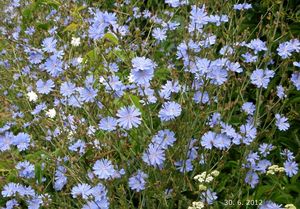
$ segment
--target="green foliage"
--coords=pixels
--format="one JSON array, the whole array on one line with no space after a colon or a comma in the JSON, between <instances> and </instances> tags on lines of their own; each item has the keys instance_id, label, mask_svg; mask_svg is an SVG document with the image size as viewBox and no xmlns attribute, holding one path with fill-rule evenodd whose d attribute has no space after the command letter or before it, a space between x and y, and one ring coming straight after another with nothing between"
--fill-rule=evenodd
<instances>
[{"instance_id":1,"label":"green foliage","mask_svg":"<svg viewBox=\"0 0 300 209\"><path fill-rule=\"evenodd\" d=\"M221 173L207 186L217 193L218 199L211 205L206 204L205 208L257 208L258 205L245 206L248 200L270 200L283 205L292 203L300 209L300 173L288 179L284 173L277 173L273 175L260 174L257 186L252 188L244 182L247 174L246 156L257 149L261 143L272 143L275 147L267 159L282 167L283 161L280 151L287 148L295 154L295 160L299 163L300 155L300 94L290 82L291 75L295 70L292 61L299 61L299 53L283 61L276 53L277 46L284 41L300 37L300 11L299 0L280 1L276 0L252 1L253 9L249 11L235 11L231 8L236 1L190 1L190 5L180 8L171 8L162 0L133 1L120 7L114 5L124 1L92 1L35 0L22 2L17 12L21 18L13 17L14 22L4 21L0 23L11 32L0 35L0 49L8 52L0 55L1 61L7 60L10 67L0 64L0 93L5 96L0 96L0 128L12 120L16 122L11 130L14 135L20 132L32 133L32 146L29 151L19 152L15 146L8 151L1 153L0 166L0 189L10 181L32 186L40 194L50 193L52 201L44 208L80 208L87 202L82 198L72 198L71 191L74 186L80 183L96 184L103 183L107 187L111 208L187 208L195 201L200 201L199 183L192 178L197 174L217 170ZM198 52L189 52L192 57L201 57L213 60L224 57L218 53L224 45L233 46L236 42L249 41L259 38L267 43L266 57L260 51L258 61L252 64L242 62L242 55L248 51L238 46L229 61L239 62L244 70L243 74L228 72L228 82L216 87L204 79L199 91L208 93L210 97L208 102L204 104L194 102L195 89L191 89L194 79L177 56L177 48L180 43L195 39L199 41L204 39L211 33L217 36L216 44L209 48L204 47ZM43 68L42 64L31 65L30 70L35 72L35 76L44 80L52 78L56 85L51 96L40 94L37 103L30 102L26 95L30 88L36 89L36 80L22 72L28 61L28 55L23 48L28 45L35 49L41 48L41 43L54 27L58 27L52 35L61 41L56 44L64 51L63 60L66 64L63 79L59 77L50 77ZM222 120L234 127L239 127L247 121L248 115L241 111L241 106L248 100L256 104L255 122L260 127L255 141L248 146L244 144L232 146L225 150L204 149L200 142L201 137L210 130L220 133L221 125L208 128L209 118L212 113L220 113ZM148 103L145 88L141 88L141 93L137 91L126 92L119 97L115 96L115 90L108 91L101 82L107 82L111 75L118 76L128 89L132 83L128 79L132 65L132 59L138 56L152 59L157 65L150 85L158 101L152 104ZM83 103L81 108L75 108L58 103L55 107L53 100L63 100L59 87L65 81L71 81L78 86L84 86L85 78L92 75L95 79L94 88L98 90L95 103ZM109 116L115 117L117 110L125 106L135 106L141 113L142 121L139 128L126 131L120 130L109 132L98 129L93 136L85 131L92 127L98 127L100 119ZM176 139L175 146L166 151L166 162L162 168L150 167L142 161L142 156L153 136L165 128L174 131ZM95 40L88 38L90 7L98 8L102 11L116 12L118 16L118 24L128 26L128 36L124 37L120 35L110 26L101 39ZM203 34L189 33L184 26L188 24L192 4L199 6L205 3L208 14L228 14L229 22L218 27L212 24L206 27ZM186 89L170 96L168 100L178 102L183 108L179 117L168 122L162 122L157 115L165 100L159 96L161 88L168 81L178 81ZM180 25L176 31L168 31L166 40L160 43L153 38L153 29L161 26L154 21L143 18L133 18L134 8L146 9L166 22L177 21ZM111 159L113 163L126 171L122 178L110 179L106 181L95 178L90 178L87 174L92 172L95 161L103 158ZM277 73L271 80L267 89L255 88L250 82L250 77L255 68L266 69L273 60L272 70ZM173 164L177 161L186 159L191 139L196 139L194 147L198 155L193 162L193 171L181 173ZM146 190L135 192L128 187L128 180L139 168L148 174ZM21 179L15 166L18 162L26 160L34 165L34 179ZM61 191L54 190L55 174L58 164L65 166L68 182ZM49 108L60 109L54 119L47 118L44 111L38 116L31 114L35 106L42 102L46 102ZM289 117L290 127L287 132L278 131L274 123L274 116L277 112ZM86 145L84 155L69 150L69 146L77 139L82 140ZM286 87L287 99L281 101L276 95L276 87L279 83ZM21 23L20 36L25 39L14 39L11 35L19 19ZM58 21L45 17L54 9L62 16ZM118 62L119 71L113 73L108 71L108 64ZM81 37L81 44L77 47L69 45L72 37ZM32 37L23 32L31 26L37 30ZM56 137L46 138L59 127L62 132ZM82 57L82 62L77 66L70 64L76 59ZM68 122L68 116L74 116L74 129ZM232 200L236 205L225 206L225 200ZM11 116L18 111L24 113L23 117ZM9 199L0 197L0 207ZM204 157L206 164L198 164ZM23 125L27 122L33 122L27 127ZM166 14L165 10L171 11L173 15ZM19 207L25 207L24 200ZM24 96L16 96L21 92ZM238 201L245 205L238 205Z\"/></svg>"}]
</instances>

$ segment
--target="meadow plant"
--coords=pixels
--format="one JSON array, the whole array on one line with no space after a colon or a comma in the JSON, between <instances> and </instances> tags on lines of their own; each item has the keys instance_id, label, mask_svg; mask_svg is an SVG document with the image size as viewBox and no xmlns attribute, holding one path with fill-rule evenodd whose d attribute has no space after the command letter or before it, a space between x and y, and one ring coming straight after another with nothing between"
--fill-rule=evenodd
<instances>
[{"instance_id":1,"label":"meadow plant","mask_svg":"<svg viewBox=\"0 0 300 209\"><path fill-rule=\"evenodd\" d=\"M206 208L217 209L230 208L289 209L300 208L299 151L300 139L300 74L299 5L294 1L241 1L147 0L143 1L127 0L114 1L70 0L3 0L0 4L0 149L0 208L78 208L89 209L122 208L184 208L195 209Z\"/></svg>"}]
</instances>

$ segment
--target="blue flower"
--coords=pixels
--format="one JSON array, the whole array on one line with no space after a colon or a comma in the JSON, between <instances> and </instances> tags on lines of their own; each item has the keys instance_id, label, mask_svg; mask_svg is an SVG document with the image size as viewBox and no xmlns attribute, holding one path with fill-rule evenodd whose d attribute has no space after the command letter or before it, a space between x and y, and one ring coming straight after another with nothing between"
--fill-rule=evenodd
<instances>
[{"instance_id":1,"label":"blue flower","mask_svg":"<svg viewBox=\"0 0 300 209\"><path fill-rule=\"evenodd\" d=\"M99 182L96 186L91 189L91 196L95 197L94 198L94 200L89 201L81 208L84 209L109 209L109 200L107 197L107 190L104 185L103 185L100 183Z\"/></svg>"},{"instance_id":2,"label":"blue flower","mask_svg":"<svg viewBox=\"0 0 300 209\"><path fill-rule=\"evenodd\" d=\"M175 133L167 129L163 130L161 130L153 137L151 141L153 144L157 144L159 146L163 149L167 149L168 147L173 145L176 140L175 135Z\"/></svg>"},{"instance_id":3,"label":"blue flower","mask_svg":"<svg viewBox=\"0 0 300 209\"><path fill-rule=\"evenodd\" d=\"M25 32L24 30L25 34L26 34L30 36L33 35L34 31L35 33L35 30L33 26L26 28Z\"/></svg>"},{"instance_id":4,"label":"blue flower","mask_svg":"<svg viewBox=\"0 0 300 209\"><path fill-rule=\"evenodd\" d=\"M4 186L2 191L1 193L3 197L12 197L17 195L17 193L22 197L27 196L34 197L36 195L35 192L30 186L26 187L17 183L8 183L8 184Z\"/></svg>"},{"instance_id":5,"label":"blue flower","mask_svg":"<svg viewBox=\"0 0 300 209\"><path fill-rule=\"evenodd\" d=\"M94 187L92 189L92 195L94 196L95 200L99 200L100 201L102 199L107 199L107 194L108 192L106 188L103 184L99 183Z\"/></svg>"},{"instance_id":6,"label":"blue flower","mask_svg":"<svg viewBox=\"0 0 300 209\"><path fill-rule=\"evenodd\" d=\"M61 189L66 185L67 181L67 177L65 176L66 170L63 166L58 166L55 172L55 174L54 189L57 191L63 190Z\"/></svg>"},{"instance_id":7,"label":"blue flower","mask_svg":"<svg viewBox=\"0 0 300 209\"><path fill-rule=\"evenodd\" d=\"M129 178L129 182L128 182L130 189L131 189L137 192L141 191L145 189L146 181L145 179L148 178L148 175L142 171L140 170L138 170L137 174Z\"/></svg>"},{"instance_id":8,"label":"blue flower","mask_svg":"<svg viewBox=\"0 0 300 209\"><path fill-rule=\"evenodd\" d=\"M142 158L145 163L149 165L151 165L155 167L157 166L161 166L165 160L165 153L163 149L159 146L156 144L150 144L148 147L148 148L143 154Z\"/></svg>"},{"instance_id":9,"label":"blue flower","mask_svg":"<svg viewBox=\"0 0 300 209\"><path fill-rule=\"evenodd\" d=\"M113 76L109 76L106 80L102 77L100 77L100 82L104 84L105 86L105 90L109 93L113 92L116 95L114 96L121 97L124 93L125 87L123 83L120 80L118 76L114 75Z\"/></svg>"},{"instance_id":10,"label":"blue flower","mask_svg":"<svg viewBox=\"0 0 300 209\"><path fill-rule=\"evenodd\" d=\"M288 97L287 96L284 91L284 89L282 85L279 85L276 87L277 91L277 96L281 99Z\"/></svg>"},{"instance_id":11,"label":"blue flower","mask_svg":"<svg viewBox=\"0 0 300 209\"><path fill-rule=\"evenodd\" d=\"M166 30L164 29L157 28L153 29L153 30L152 34L155 39L160 42L161 41L162 41L166 40L167 36L166 35Z\"/></svg>"},{"instance_id":12,"label":"blue flower","mask_svg":"<svg viewBox=\"0 0 300 209\"><path fill-rule=\"evenodd\" d=\"M180 115L182 110L180 104L177 103L172 101L173 102L165 102L162 107L160 111L159 112L159 118L163 121L167 121L172 120L179 116Z\"/></svg>"},{"instance_id":13,"label":"blue flower","mask_svg":"<svg viewBox=\"0 0 300 209\"><path fill-rule=\"evenodd\" d=\"M124 129L128 130L134 127L138 127L141 123L141 119L140 117L141 115L140 110L133 106L128 106L126 107L122 107L122 108L118 110L117 115L118 118L117 121L120 127L124 128Z\"/></svg>"},{"instance_id":14,"label":"blue flower","mask_svg":"<svg viewBox=\"0 0 300 209\"><path fill-rule=\"evenodd\" d=\"M97 9L95 12L91 12L94 16L95 17L91 20L91 24L88 31L89 33L89 37L95 40L102 38L104 36L106 28L111 25L116 25L117 21L116 23L117 19L115 13L101 12L101 11Z\"/></svg>"},{"instance_id":15,"label":"blue flower","mask_svg":"<svg viewBox=\"0 0 300 209\"><path fill-rule=\"evenodd\" d=\"M254 114L256 108L254 104L251 102L247 102L242 105L242 110L246 112L247 114L252 115Z\"/></svg>"},{"instance_id":16,"label":"blue flower","mask_svg":"<svg viewBox=\"0 0 300 209\"><path fill-rule=\"evenodd\" d=\"M274 147L272 144L268 144L264 143L260 145L258 151L259 149L260 154L264 157L266 157Z\"/></svg>"},{"instance_id":17,"label":"blue flower","mask_svg":"<svg viewBox=\"0 0 300 209\"><path fill-rule=\"evenodd\" d=\"M20 162L16 165L16 169L19 170L19 175L20 177L29 178L34 178L35 174L35 169L34 165L27 161L22 161L24 162Z\"/></svg>"},{"instance_id":18,"label":"blue flower","mask_svg":"<svg viewBox=\"0 0 300 209\"><path fill-rule=\"evenodd\" d=\"M96 88L96 90L91 87L92 86L88 86L86 87L79 87L78 89L80 96L80 98L79 98L81 102L94 102L96 96L97 96L98 91Z\"/></svg>"},{"instance_id":19,"label":"blue flower","mask_svg":"<svg viewBox=\"0 0 300 209\"><path fill-rule=\"evenodd\" d=\"M165 0L165 3L174 8L181 6L180 5L180 0Z\"/></svg>"},{"instance_id":20,"label":"blue flower","mask_svg":"<svg viewBox=\"0 0 300 209\"><path fill-rule=\"evenodd\" d=\"M36 209L40 208L43 203L42 197L41 195L37 195L35 196L31 199L26 200L27 206L28 204L28 209Z\"/></svg>"},{"instance_id":21,"label":"blue flower","mask_svg":"<svg viewBox=\"0 0 300 209\"><path fill-rule=\"evenodd\" d=\"M19 203L14 199L7 201L5 206L7 207L3 208L4 209L10 209L17 208L19 205Z\"/></svg>"},{"instance_id":22,"label":"blue flower","mask_svg":"<svg viewBox=\"0 0 300 209\"><path fill-rule=\"evenodd\" d=\"M82 106L82 102L80 101L79 96L73 95L72 95L67 99L66 104L67 104L73 107L80 107Z\"/></svg>"},{"instance_id":23,"label":"blue flower","mask_svg":"<svg viewBox=\"0 0 300 209\"><path fill-rule=\"evenodd\" d=\"M293 62L293 65L296 67L300 67L300 62Z\"/></svg>"},{"instance_id":24,"label":"blue flower","mask_svg":"<svg viewBox=\"0 0 300 209\"><path fill-rule=\"evenodd\" d=\"M108 179L112 177L116 172L116 171L110 160L106 159L101 159L96 161L93 167L93 171L96 176L100 179Z\"/></svg>"},{"instance_id":25,"label":"blue flower","mask_svg":"<svg viewBox=\"0 0 300 209\"><path fill-rule=\"evenodd\" d=\"M110 117L108 117L101 119L100 124L99 122L99 127L101 130L110 131L116 130L116 127L118 123L116 119L112 117L108 116Z\"/></svg>"},{"instance_id":26,"label":"blue flower","mask_svg":"<svg viewBox=\"0 0 300 209\"><path fill-rule=\"evenodd\" d=\"M19 150L19 151L23 151L27 149L28 149L28 148L30 144L30 136L26 133L22 133L22 132L18 134L19 135L14 136L12 143L14 145L16 145Z\"/></svg>"},{"instance_id":27,"label":"blue flower","mask_svg":"<svg viewBox=\"0 0 300 209\"><path fill-rule=\"evenodd\" d=\"M188 150L186 155L187 157L187 159L194 160L198 157L198 151L197 153L198 148L199 147L195 146L195 144L197 141L198 140L193 138L189 141L188 146Z\"/></svg>"},{"instance_id":28,"label":"blue flower","mask_svg":"<svg viewBox=\"0 0 300 209\"><path fill-rule=\"evenodd\" d=\"M209 116L208 122L207 124L212 128L217 125L221 123L221 114L218 112L216 112L212 114Z\"/></svg>"},{"instance_id":29,"label":"blue flower","mask_svg":"<svg viewBox=\"0 0 300 209\"><path fill-rule=\"evenodd\" d=\"M18 191L19 191L20 185L15 183L10 183L6 184L3 188L3 189L1 193L3 197L10 197L15 196Z\"/></svg>"},{"instance_id":30,"label":"blue flower","mask_svg":"<svg viewBox=\"0 0 300 209\"><path fill-rule=\"evenodd\" d=\"M257 69L251 74L250 79L251 79L251 83L255 85L259 88L262 87L266 89L267 88L271 78L275 75L275 72L271 70L265 69L267 70Z\"/></svg>"},{"instance_id":31,"label":"blue flower","mask_svg":"<svg viewBox=\"0 0 300 209\"><path fill-rule=\"evenodd\" d=\"M49 38L45 38L42 43L42 46L44 51L49 53L57 51L56 50L56 46L57 40L56 40L52 37L47 37Z\"/></svg>"},{"instance_id":32,"label":"blue flower","mask_svg":"<svg viewBox=\"0 0 300 209\"><path fill-rule=\"evenodd\" d=\"M243 70L238 62L234 62L236 63L228 61L227 63L226 61L226 65L227 69L233 72L235 72L239 73L243 72Z\"/></svg>"},{"instance_id":33,"label":"blue flower","mask_svg":"<svg viewBox=\"0 0 300 209\"><path fill-rule=\"evenodd\" d=\"M291 177L297 174L298 172L298 164L294 161L285 161L284 164L285 171L287 175L287 176Z\"/></svg>"},{"instance_id":34,"label":"blue flower","mask_svg":"<svg viewBox=\"0 0 300 209\"><path fill-rule=\"evenodd\" d=\"M46 103L44 102L40 104L35 107L35 108L31 113L31 114L36 115L40 113L41 111L46 109L47 107Z\"/></svg>"},{"instance_id":35,"label":"blue flower","mask_svg":"<svg viewBox=\"0 0 300 209\"><path fill-rule=\"evenodd\" d=\"M250 40L252 41L248 44L246 46L251 49L254 50L255 55L256 54L261 51L265 51L267 50L266 43L262 41L259 39L253 39L255 40Z\"/></svg>"},{"instance_id":36,"label":"blue flower","mask_svg":"<svg viewBox=\"0 0 300 209\"><path fill-rule=\"evenodd\" d=\"M33 50L28 52L29 57L28 58L31 64L37 64L41 63L43 59L43 55L41 51L39 50Z\"/></svg>"},{"instance_id":37,"label":"blue flower","mask_svg":"<svg viewBox=\"0 0 300 209\"><path fill-rule=\"evenodd\" d=\"M61 84L60 91L60 92L63 96L68 97L72 95L74 93L75 93L76 88L75 84L74 84L71 82L64 82Z\"/></svg>"},{"instance_id":38,"label":"blue flower","mask_svg":"<svg viewBox=\"0 0 300 209\"><path fill-rule=\"evenodd\" d=\"M226 15L220 15L222 16L216 15L210 15L209 18L208 22L209 21L210 23L214 23L216 26L220 26L222 22L228 22L228 16Z\"/></svg>"},{"instance_id":39,"label":"blue flower","mask_svg":"<svg viewBox=\"0 0 300 209\"><path fill-rule=\"evenodd\" d=\"M295 39L291 40L286 42L280 43L277 49L278 55L281 56L282 59L285 59L291 56L294 51L299 52L300 48L300 44L299 40Z\"/></svg>"},{"instance_id":40,"label":"blue flower","mask_svg":"<svg viewBox=\"0 0 300 209\"><path fill-rule=\"evenodd\" d=\"M244 62L249 63L253 63L257 61L258 57L259 56L253 55L252 54L248 52L244 54L242 54L242 57L245 59Z\"/></svg>"},{"instance_id":41,"label":"blue flower","mask_svg":"<svg viewBox=\"0 0 300 209\"><path fill-rule=\"evenodd\" d=\"M209 18L207 15L207 12L205 10L205 6L204 4L201 8L194 5L193 4L190 14L189 32L192 32L196 30L200 32L201 32L204 25L208 24Z\"/></svg>"},{"instance_id":42,"label":"blue flower","mask_svg":"<svg viewBox=\"0 0 300 209\"><path fill-rule=\"evenodd\" d=\"M34 197L36 196L36 194L34 190L33 190L31 186L25 187L27 186L20 185L18 189L18 192L21 197L29 196Z\"/></svg>"},{"instance_id":43,"label":"blue flower","mask_svg":"<svg viewBox=\"0 0 300 209\"><path fill-rule=\"evenodd\" d=\"M222 150L223 149L229 148L231 144L231 140L227 135L223 134L217 134L215 139L214 141L214 145L217 149L218 148Z\"/></svg>"},{"instance_id":44,"label":"blue flower","mask_svg":"<svg viewBox=\"0 0 300 209\"><path fill-rule=\"evenodd\" d=\"M154 70L156 66L156 63L149 59L144 57L137 57L132 59L132 69L130 75L130 79L134 82L141 85L147 85L150 81L152 78L154 74Z\"/></svg>"},{"instance_id":45,"label":"blue flower","mask_svg":"<svg viewBox=\"0 0 300 209\"><path fill-rule=\"evenodd\" d=\"M284 149L281 153L282 156L286 157L288 161L293 161L295 158L294 154L289 150L288 149Z\"/></svg>"},{"instance_id":46,"label":"blue flower","mask_svg":"<svg viewBox=\"0 0 300 209\"><path fill-rule=\"evenodd\" d=\"M241 4L234 4L233 9L236 10L245 10L253 8L252 7L252 5L247 3L243 3Z\"/></svg>"},{"instance_id":47,"label":"blue flower","mask_svg":"<svg viewBox=\"0 0 300 209\"><path fill-rule=\"evenodd\" d=\"M186 159L188 160L181 160L174 163L176 167L176 169L180 171L182 173L184 173L189 172L193 170L192 160L190 159Z\"/></svg>"},{"instance_id":48,"label":"blue flower","mask_svg":"<svg viewBox=\"0 0 300 209\"><path fill-rule=\"evenodd\" d=\"M273 164L268 160L264 159L262 160L260 160L255 167L255 171L258 171L262 173L266 173L267 168Z\"/></svg>"},{"instance_id":49,"label":"blue flower","mask_svg":"<svg viewBox=\"0 0 300 209\"><path fill-rule=\"evenodd\" d=\"M247 123L245 124L240 126L240 131L243 135L244 136L243 139L243 143L247 144L248 145L255 139L257 132L257 130L255 126L251 123Z\"/></svg>"},{"instance_id":50,"label":"blue flower","mask_svg":"<svg viewBox=\"0 0 300 209\"><path fill-rule=\"evenodd\" d=\"M50 79L45 82L40 79L39 79L36 84L37 91L42 94L48 94L53 90L54 86L55 86L53 81Z\"/></svg>"},{"instance_id":51,"label":"blue flower","mask_svg":"<svg viewBox=\"0 0 300 209\"><path fill-rule=\"evenodd\" d=\"M103 37L105 33L105 29L107 28L107 24L102 24L98 25L96 24L92 24L89 28L89 37L93 39L94 40L95 40L99 39Z\"/></svg>"},{"instance_id":52,"label":"blue flower","mask_svg":"<svg viewBox=\"0 0 300 209\"><path fill-rule=\"evenodd\" d=\"M68 147L70 151L78 152L78 153L82 155L83 153L84 155L86 146L85 142L81 140L77 140L76 142Z\"/></svg>"},{"instance_id":53,"label":"blue flower","mask_svg":"<svg viewBox=\"0 0 300 209\"><path fill-rule=\"evenodd\" d=\"M213 203L217 198L216 192L213 192L213 191L209 189L207 190L206 191L201 193L202 201L207 203L209 205L213 204Z\"/></svg>"},{"instance_id":54,"label":"blue flower","mask_svg":"<svg viewBox=\"0 0 300 209\"><path fill-rule=\"evenodd\" d=\"M83 183L84 184L78 184L78 185L73 187L71 191L72 196L73 198L77 198L78 196L82 196L83 199L88 199L89 197L92 193L91 186L87 184Z\"/></svg>"},{"instance_id":55,"label":"blue flower","mask_svg":"<svg viewBox=\"0 0 300 209\"><path fill-rule=\"evenodd\" d=\"M259 177L256 172L252 171L248 171L246 175L245 182L246 183L250 185L251 187L252 188L256 188L254 187L258 184L259 180Z\"/></svg>"},{"instance_id":56,"label":"blue flower","mask_svg":"<svg viewBox=\"0 0 300 209\"><path fill-rule=\"evenodd\" d=\"M291 77L291 80L293 84L299 92L300 90L300 72L294 72Z\"/></svg>"},{"instance_id":57,"label":"blue flower","mask_svg":"<svg viewBox=\"0 0 300 209\"><path fill-rule=\"evenodd\" d=\"M219 66L213 65L210 66L211 71L208 73L207 77L211 79L211 83L217 85L221 85L227 81L227 78L228 74L227 70L226 70Z\"/></svg>"},{"instance_id":58,"label":"blue flower","mask_svg":"<svg viewBox=\"0 0 300 209\"><path fill-rule=\"evenodd\" d=\"M139 95L144 97L146 96L147 98L143 100L140 100L141 103L145 104L145 103L147 104L152 103L150 104L156 103L157 99L154 95L154 90L149 87L150 86L146 86L142 87L140 85L138 88Z\"/></svg>"},{"instance_id":59,"label":"blue flower","mask_svg":"<svg viewBox=\"0 0 300 209\"><path fill-rule=\"evenodd\" d=\"M253 152L251 151L247 156L247 162L249 162L251 167L253 167L251 168L255 167L256 161L259 160L259 156L257 152Z\"/></svg>"},{"instance_id":60,"label":"blue flower","mask_svg":"<svg viewBox=\"0 0 300 209\"><path fill-rule=\"evenodd\" d=\"M10 149L11 144L12 146L13 138L13 134L10 132L5 132L5 134L4 135L0 135L0 151L2 151L2 152Z\"/></svg>"},{"instance_id":61,"label":"blue flower","mask_svg":"<svg viewBox=\"0 0 300 209\"><path fill-rule=\"evenodd\" d=\"M164 98L165 99L170 99L171 93L178 93L180 91L181 87L178 81L174 81L174 82L168 80L165 85L162 86L162 88L159 93L160 97Z\"/></svg>"},{"instance_id":62,"label":"blue flower","mask_svg":"<svg viewBox=\"0 0 300 209\"><path fill-rule=\"evenodd\" d=\"M260 204L259 209L285 209L281 207L283 205L279 205L271 201L266 201L261 205Z\"/></svg>"},{"instance_id":63,"label":"blue flower","mask_svg":"<svg viewBox=\"0 0 300 209\"><path fill-rule=\"evenodd\" d=\"M176 56L177 54L177 59L181 59L181 57L184 61L184 66L188 66L190 62L189 61L189 56L187 52L188 52L188 45L184 42L178 45L180 46L177 46L177 51Z\"/></svg>"},{"instance_id":64,"label":"blue flower","mask_svg":"<svg viewBox=\"0 0 300 209\"><path fill-rule=\"evenodd\" d=\"M102 200L92 201L87 202L87 204L83 205L82 209L109 209L109 201L106 199L100 199Z\"/></svg>"},{"instance_id":65,"label":"blue flower","mask_svg":"<svg viewBox=\"0 0 300 209\"><path fill-rule=\"evenodd\" d=\"M288 122L287 123L288 119L287 118L279 114L275 114L276 122L275 124L280 131L284 131L288 130L290 126Z\"/></svg>"},{"instance_id":66,"label":"blue flower","mask_svg":"<svg viewBox=\"0 0 300 209\"><path fill-rule=\"evenodd\" d=\"M207 73L211 72L211 61L205 58L202 58L196 57L194 62L191 63L190 71L191 73L195 73L197 77L201 77L206 75Z\"/></svg>"},{"instance_id":67,"label":"blue flower","mask_svg":"<svg viewBox=\"0 0 300 209\"><path fill-rule=\"evenodd\" d=\"M196 102L194 103L200 104L198 103L205 104L209 104L209 101L210 99L207 91L204 91L203 93L200 91L196 91L198 92L195 92L193 99Z\"/></svg>"},{"instance_id":68,"label":"blue flower","mask_svg":"<svg viewBox=\"0 0 300 209\"><path fill-rule=\"evenodd\" d=\"M210 131L206 133L202 136L201 140L201 144L204 148L208 149L212 149L212 148L214 144L214 142L216 138L216 133L215 133L211 131Z\"/></svg>"},{"instance_id":69,"label":"blue flower","mask_svg":"<svg viewBox=\"0 0 300 209\"><path fill-rule=\"evenodd\" d=\"M60 75L63 71L63 62L59 59L58 58L56 55L52 55L51 57L50 55L50 59L49 57L44 64L44 66L46 70L51 76L56 77Z\"/></svg>"}]
</instances>

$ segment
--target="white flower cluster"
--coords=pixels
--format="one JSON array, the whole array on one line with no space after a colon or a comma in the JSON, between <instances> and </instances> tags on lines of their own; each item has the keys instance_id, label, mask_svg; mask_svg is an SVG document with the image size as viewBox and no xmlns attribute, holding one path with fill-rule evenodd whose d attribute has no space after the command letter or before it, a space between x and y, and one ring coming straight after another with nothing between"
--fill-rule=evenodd
<instances>
[{"instance_id":1,"label":"white flower cluster","mask_svg":"<svg viewBox=\"0 0 300 209\"><path fill-rule=\"evenodd\" d=\"M268 167L267 175L274 175L274 174L279 172L280 173L284 172L285 170L285 168L284 167L280 167L277 165L273 165Z\"/></svg>"},{"instance_id":2,"label":"white flower cluster","mask_svg":"<svg viewBox=\"0 0 300 209\"><path fill-rule=\"evenodd\" d=\"M200 182L201 183L206 182L204 183L209 183L215 178L213 177L217 177L219 175L219 171L215 170L210 173L212 174L207 174L207 172L206 171L200 174L195 176L194 179Z\"/></svg>"},{"instance_id":3,"label":"white flower cluster","mask_svg":"<svg viewBox=\"0 0 300 209\"><path fill-rule=\"evenodd\" d=\"M294 206L296 205L290 204L286 204L285 207L287 209L298 209Z\"/></svg>"},{"instance_id":4,"label":"white flower cluster","mask_svg":"<svg viewBox=\"0 0 300 209\"><path fill-rule=\"evenodd\" d=\"M210 173L208 173L205 171L200 174L196 175L194 178L194 180L196 180L201 183L200 185L199 183L199 191L205 191L203 192L202 193L203 196L203 193L205 198L200 201L197 202L197 201L192 202L192 206L189 206L188 209L201 209L205 207L204 202L208 202L210 204L213 202L211 201L207 201L207 197L210 196L212 197L209 199L215 199L217 198L216 193L210 192L212 191L208 189L206 185L203 184L204 183L209 183L213 181L215 177L217 177L220 173L219 171L215 170L214 170Z\"/></svg>"},{"instance_id":5,"label":"white flower cluster","mask_svg":"<svg viewBox=\"0 0 300 209\"><path fill-rule=\"evenodd\" d=\"M192 206L189 206L188 209L200 209L204 208L204 203L200 201L198 202L196 202L196 201L192 203Z\"/></svg>"}]
</instances>

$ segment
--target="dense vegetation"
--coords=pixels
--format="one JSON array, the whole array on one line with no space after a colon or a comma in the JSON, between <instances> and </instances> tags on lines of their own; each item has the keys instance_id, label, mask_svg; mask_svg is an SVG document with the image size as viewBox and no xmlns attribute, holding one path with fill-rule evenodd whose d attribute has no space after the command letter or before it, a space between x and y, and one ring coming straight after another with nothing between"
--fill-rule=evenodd
<instances>
[{"instance_id":1,"label":"dense vegetation","mask_svg":"<svg viewBox=\"0 0 300 209\"><path fill-rule=\"evenodd\" d=\"M3 0L0 4L0 125L0 207L7 208L154 208L187 208L191 209L208 208L215 209L230 208L289 209L300 208L300 176L299 172L300 118L300 0L227 1L191 0L100 1L84 0Z\"/></svg>"}]
</instances>

